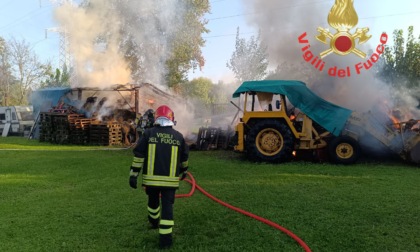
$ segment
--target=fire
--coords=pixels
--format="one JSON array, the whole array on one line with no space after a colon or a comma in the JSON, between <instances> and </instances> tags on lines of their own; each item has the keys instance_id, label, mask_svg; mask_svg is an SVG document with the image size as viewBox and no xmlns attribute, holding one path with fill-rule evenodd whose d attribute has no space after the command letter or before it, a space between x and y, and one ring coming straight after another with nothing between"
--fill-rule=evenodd
<instances>
[{"instance_id":1,"label":"fire","mask_svg":"<svg viewBox=\"0 0 420 252\"><path fill-rule=\"evenodd\" d=\"M346 31L351 29L352 28L357 25L358 21L358 16L354 8L353 4L353 0L336 0L335 3L331 9L328 16L328 22L331 26L337 30L342 30Z\"/></svg>"},{"instance_id":2,"label":"fire","mask_svg":"<svg viewBox=\"0 0 420 252\"><path fill-rule=\"evenodd\" d=\"M410 111L405 111L403 114L400 110L396 109L398 110L392 110L388 115L392 122L392 124L396 129L401 130L399 129L408 130L413 130L418 131L420 127L420 120L412 118L415 117Z\"/></svg>"},{"instance_id":3,"label":"fire","mask_svg":"<svg viewBox=\"0 0 420 252\"><path fill-rule=\"evenodd\" d=\"M390 114L389 115L389 116L393 123L393 125L396 129L400 129L401 125L400 122L394 115Z\"/></svg>"}]
</instances>

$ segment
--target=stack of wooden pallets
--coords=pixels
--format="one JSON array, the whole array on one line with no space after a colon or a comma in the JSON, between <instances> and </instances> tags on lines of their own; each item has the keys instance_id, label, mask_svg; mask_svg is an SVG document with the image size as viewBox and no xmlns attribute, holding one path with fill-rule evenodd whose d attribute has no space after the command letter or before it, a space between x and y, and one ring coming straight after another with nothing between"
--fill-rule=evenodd
<instances>
[{"instance_id":1,"label":"stack of wooden pallets","mask_svg":"<svg viewBox=\"0 0 420 252\"><path fill-rule=\"evenodd\" d=\"M121 124L120 124L116 122L95 122L90 124L89 131L89 143L95 145L118 145L122 144L122 137Z\"/></svg>"},{"instance_id":2,"label":"stack of wooden pallets","mask_svg":"<svg viewBox=\"0 0 420 252\"><path fill-rule=\"evenodd\" d=\"M84 145L88 144L89 134L89 126L94 119L88 118L75 118L73 122L69 124L70 134L70 141L72 144L83 145Z\"/></svg>"},{"instance_id":3,"label":"stack of wooden pallets","mask_svg":"<svg viewBox=\"0 0 420 252\"><path fill-rule=\"evenodd\" d=\"M71 114L52 112L47 112L43 113L40 113L40 136L39 140L42 142L48 142L62 144L91 145L118 145L122 144L122 130L121 124L114 122L101 122L92 118L85 118L84 115L78 114Z\"/></svg>"},{"instance_id":4,"label":"stack of wooden pallets","mask_svg":"<svg viewBox=\"0 0 420 252\"><path fill-rule=\"evenodd\" d=\"M50 112L45 113L40 113L40 141L44 142L59 143L68 143L69 141L68 136L69 138L69 119L67 114L58 113Z\"/></svg>"},{"instance_id":5,"label":"stack of wooden pallets","mask_svg":"<svg viewBox=\"0 0 420 252\"><path fill-rule=\"evenodd\" d=\"M39 114L40 126L40 136L39 138L40 142L52 142L52 135L53 131L52 126L52 119L49 113L41 113Z\"/></svg>"}]
</instances>

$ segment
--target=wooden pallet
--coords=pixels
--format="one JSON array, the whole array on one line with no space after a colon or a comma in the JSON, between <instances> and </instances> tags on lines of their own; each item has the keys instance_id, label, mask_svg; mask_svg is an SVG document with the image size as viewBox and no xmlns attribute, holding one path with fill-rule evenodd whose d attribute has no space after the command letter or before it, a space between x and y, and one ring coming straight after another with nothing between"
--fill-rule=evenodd
<instances>
[{"instance_id":1,"label":"wooden pallet","mask_svg":"<svg viewBox=\"0 0 420 252\"><path fill-rule=\"evenodd\" d=\"M100 123L94 122L96 123L91 124L89 130L89 140L90 144L109 145L120 145L122 142L122 140L121 125L114 123L110 122Z\"/></svg>"},{"instance_id":2,"label":"wooden pallet","mask_svg":"<svg viewBox=\"0 0 420 252\"><path fill-rule=\"evenodd\" d=\"M116 122L101 122L93 118L85 118L84 115L71 113L71 114L52 112L45 112L39 114L40 122L40 141L62 144L69 143L71 144L84 145L88 144L93 145L122 145L122 125Z\"/></svg>"}]
</instances>

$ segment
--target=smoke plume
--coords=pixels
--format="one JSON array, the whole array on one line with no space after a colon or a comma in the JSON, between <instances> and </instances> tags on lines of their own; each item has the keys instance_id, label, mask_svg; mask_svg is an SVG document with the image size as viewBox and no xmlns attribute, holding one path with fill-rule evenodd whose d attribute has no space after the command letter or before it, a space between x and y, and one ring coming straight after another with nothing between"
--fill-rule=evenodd
<instances>
[{"instance_id":1,"label":"smoke plume","mask_svg":"<svg viewBox=\"0 0 420 252\"><path fill-rule=\"evenodd\" d=\"M391 102L394 94L389 86L376 79L374 66L368 70L362 69L360 73L356 73L355 64L364 63L369 59L370 55L363 59L352 53L344 56L331 54L324 58L326 68L321 72L313 67L309 62L305 62L303 55L303 50L306 45L298 42L298 37L305 33L310 45L309 49L315 57L325 50L329 48L329 44L324 44L315 39L318 34L317 27L327 29L333 34L337 31L329 25L327 21L328 15L335 1L300 1L288 0L284 1L270 0L243 0L246 12L255 14L246 16L249 24L260 30L263 43L267 45L270 64L274 68L279 65L300 66L290 71L283 71L281 78L286 79L299 79L305 81L312 90L325 99L336 104L355 110L363 112L370 110L378 104L386 101L391 108L395 105ZM368 42L355 47L366 53L370 50L375 50L379 42L379 36L384 31L375 31L371 29L368 34L373 36ZM351 76L342 78L329 76L327 69L334 66L345 70L347 66L351 66ZM349 33L354 33L356 28L370 27L367 23L361 21L359 16L359 23ZM393 35L388 32L388 44ZM403 96L402 100L410 100L409 96ZM355 23L347 23L352 25Z\"/></svg>"},{"instance_id":2,"label":"smoke plume","mask_svg":"<svg viewBox=\"0 0 420 252\"><path fill-rule=\"evenodd\" d=\"M61 31L65 33L68 39L68 47L73 63L75 77L71 87L93 87L106 88L116 84L133 83L133 76L138 83L151 83L157 86L162 90L169 92L164 82L165 70L165 63L171 54L171 45L177 30L183 25L182 19L186 10L185 1L161 0L118 0L114 1L90 0L77 5L72 4L67 1L55 9L55 18L60 26ZM156 101L148 107L139 107L141 114L150 108L155 109L161 104L169 105L175 112L178 122L177 128L181 131L186 132L192 116L185 104L166 104L170 102L161 97L157 96L152 99ZM110 98L104 104L105 109L116 105L115 99ZM135 67L127 65L126 58L136 58ZM100 113L106 114L108 112L104 109ZM139 97L144 100L149 98Z\"/></svg>"},{"instance_id":3,"label":"smoke plume","mask_svg":"<svg viewBox=\"0 0 420 252\"><path fill-rule=\"evenodd\" d=\"M130 74L124 61L122 56L118 50L121 38L118 36L119 22L116 12L111 10L107 1L93 0L91 8L84 8L73 5L67 2L55 10L55 17L60 25L60 29L68 39L68 49L73 61L73 65L77 82L72 85L81 85L87 87L106 87L112 84L119 83L126 83L130 81ZM111 35L106 40L106 45L97 40L107 34Z\"/></svg>"},{"instance_id":4,"label":"smoke plume","mask_svg":"<svg viewBox=\"0 0 420 252\"><path fill-rule=\"evenodd\" d=\"M66 2L55 9L55 17L60 26L61 31L67 35L69 51L71 55L78 84L73 85L104 87L111 84L131 82L132 76L136 76L136 80L163 85L164 65L169 56L171 42L174 33L182 23L180 19L187 8L181 2L169 0L154 1L150 0L121 0L115 1L89 0L78 6ZM138 59L136 69L130 69L125 60L125 56L134 56ZM126 55L127 47L131 47L130 55Z\"/></svg>"},{"instance_id":5,"label":"smoke plume","mask_svg":"<svg viewBox=\"0 0 420 252\"><path fill-rule=\"evenodd\" d=\"M355 67L368 61L380 42L380 38L383 31L376 31L372 29L366 34L362 34L357 42L365 40L372 36L366 43L356 45L357 49L368 54L365 58L359 57L356 52L345 55L328 54L322 59L325 63L325 69L322 71L312 65L312 59L329 49L332 36L319 36L323 31L332 34L347 30L350 34L355 34L357 28L371 27L368 23L360 21L355 13L358 9L348 8L344 11L339 8L353 4L353 0L314 1L276 0L242 0L247 13L255 13L247 16L248 22L261 32L262 42L268 47L269 60L273 67L282 70L274 77L284 79L297 79L305 81L310 88L321 97L331 102L358 112L372 111L371 118L378 121L383 125L388 125L392 122L390 118L398 115L397 121L406 121L410 119L420 119L419 101L414 99L408 92L394 90L388 85L375 78L376 69L379 65L380 59L368 69L362 69L358 73ZM345 70L350 66L351 74L341 77L328 75L329 71L333 67ZM361 139L362 143L372 149L377 148L378 153L383 151L378 148L378 142L370 139ZM389 43L392 39L392 31L387 31ZM337 14L350 14L344 18L338 18ZM366 6L372 4L361 1ZM305 53L307 57L311 60L305 60ZM324 44L320 41L329 42ZM307 43L302 43L305 39ZM393 86L398 86L395 82Z\"/></svg>"}]
</instances>

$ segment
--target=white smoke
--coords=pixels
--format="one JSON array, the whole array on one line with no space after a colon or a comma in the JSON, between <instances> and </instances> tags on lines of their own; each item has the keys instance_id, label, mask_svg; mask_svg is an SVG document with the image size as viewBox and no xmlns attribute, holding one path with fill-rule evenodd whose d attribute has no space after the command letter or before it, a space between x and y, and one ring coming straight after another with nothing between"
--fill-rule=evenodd
<instances>
[{"instance_id":1,"label":"white smoke","mask_svg":"<svg viewBox=\"0 0 420 252\"><path fill-rule=\"evenodd\" d=\"M117 7L119 11L119 18L123 21L125 31L132 36L135 43L139 48L138 55L140 59L139 63L141 68L140 74L143 82L156 83L164 84L164 77L166 68L165 64L171 55L172 49L171 47L176 36L176 32L183 26L183 17L188 8L184 1L162 0L158 1L150 0L121 0Z\"/></svg>"},{"instance_id":2,"label":"white smoke","mask_svg":"<svg viewBox=\"0 0 420 252\"><path fill-rule=\"evenodd\" d=\"M406 121L410 119L420 119L419 101L413 98L408 91L394 89L389 85L385 84L375 77L375 65L368 70L364 69L357 73L355 67L358 63L364 64L369 59L370 55L363 59L353 54L343 56L331 54L324 58L325 64L325 71L320 71L304 60L304 51L310 50L314 58L331 46L318 41L315 37L319 34L317 28L327 28L333 34L337 31L327 23L328 14L335 1L305 1L285 0L281 1L275 0L242 0L247 12L256 14L247 16L248 22L261 32L261 38L268 48L269 60L273 67L282 66L287 66L280 76L274 76L284 79L297 79L305 81L310 88L321 97L331 102L358 112L364 112L371 111L374 118L383 124L391 122L390 115L398 114L398 121ZM373 29L367 34L372 36L367 43L355 46L363 52L375 51L379 43L382 32ZM349 65L351 69L351 76L339 77L328 76L328 69L334 66L338 69L346 69ZM369 23L359 19L357 26L349 31L352 35L356 28L370 27ZM372 141L368 139L362 139L367 146L378 146L376 141ZM298 39L304 32L309 43L301 44ZM387 31L389 43L392 39L392 33ZM365 7L374 4L361 1ZM399 86L396 82L393 86ZM306 47L310 43L310 47Z\"/></svg>"},{"instance_id":3,"label":"white smoke","mask_svg":"<svg viewBox=\"0 0 420 252\"><path fill-rule=\"evenodd\" d=\"M83 1L81 5L74 5L66 2L55 9L55 18L59 24L62 31L65 31L68 38L69 51L73 60L77 83L72 83L72 86L107 88L115 84L133 83L132 76L141 83L151 83L166 92L170 93L164 81L167 67L164 65L171 55L173 42L180 27L184 25L182 21L188 8L184 1L162 0L119 0L113 1L95 0ZM150 108L155 110L159 105L168 105L174 110L178 123L176 128L184 134L190 130L189 126L193 118L193 114L186 103L181 102L177 103L155 95L156 96L140 97L142 101L149 99L154 100L154 104L139 107L141 114ZM129 45L135 49L131 51L138 58L137 69L130 69L125 59L125 51L121 49ZM109 112L107 108L115 107L117 98L108 97L100 113L105 115Z\"/></svg>"},{"instance_id":4,"label":"white smoke","mask_svg":"<svg viewBox=\"0 0 420 252\"><path fill-rule=\"evenodd\" d=\"M77 82L84 87L106 87L113 84L120 83L126 83L131 80L129 72L121 54L118 50L121 38L118 36L119 22L116 12L111 10L107 1L95 0L91 0L91 7L87 8L78 7L67 2L59 7L55 11L55 17L59 24L61 29L65 34L68 39L68 48L73 60ZM106 40L106 45L102 45L96 41L107 34L111 35Z\"/></svg>"},{"instance_id":5,"label":"white smoke","mask_svg":"<svg viewBox=\"0 0 420 252\"><path fill-rule=\"evenodd\" d=\"M89 0L85 5L77 6L66 2L55 9L55 18L58 22L62 31L66 33L68 39L69 50L74 63L75 72L79 86L105 87L110 84L131 82L131 76L135 75L144 82L162 85L165 74L165 63L170 55L172 42L175 36L175 31L182 25L182 18L186 10L182 2L167 0L154 1L150 0L121 0L115 1ZM138 68L131 72L124 58L125 53L121 48L125 46L130 42L138 59Z\"/></svg>"},{"instance_id":6,"label":"white smoke","mask_svg":"<svg viewBox=\"0 0 420 252\"><path fill-rule=\"evenodd\" d=\"M297 39L305 32L310 45L310 49L315 56L330 47L314 39L318 34L317 27L328 28L331 33L335 32L334 28L330 27L327 21L328 14L335 1L301 1L287 0L283 1L271 0L243 0L247 12L256 14L247 16L249 24L261 31L261 38L268 48L269 60L273 67L284 64L300 66L292 72L283 73L282 78L287 79L299 79L305 81L312 90L325 99L329 101L353 110L366 111L385 100L391 102L392 91L390 87L375 78L373 66L370 70L361 70L360 74L355 73L355 64L367 62L369 56L363 59L353 54L343 56L331 54L323 59L326 63L325 69L321 72L316 69L308 62L304 61L302 48L307 44L300 44ZM344 69L349 65L351 69L351 76L342 78L329 76L327 69L333 66ZM375 50L379 42L378 32L368 32L369 35L376 34L365 44L356 47L365 53L371 49ZM359 19L359 24L354 28L361 28L370 26ZM392 35L388 33L390 41Z\"/></svg>"}]
</instances>

